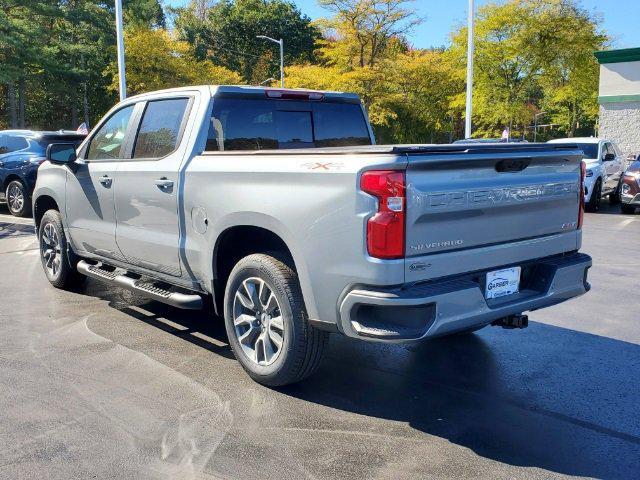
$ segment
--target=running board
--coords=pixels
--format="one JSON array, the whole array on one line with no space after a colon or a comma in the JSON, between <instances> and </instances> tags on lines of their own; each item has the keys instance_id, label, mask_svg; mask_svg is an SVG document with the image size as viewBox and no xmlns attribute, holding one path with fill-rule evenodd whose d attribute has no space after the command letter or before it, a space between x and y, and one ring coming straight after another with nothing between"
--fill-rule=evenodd
<instances>
[{"instance_id":1,"label":"running board","mask_svg":"<svg viewBox=\"0 0 640 480\"><path fill-rule=\"evenodd\" d=\"M77 270L85 276L116 285L157 301L182 309L197 310L202 309L204 304L202 297L197 294L188 294L177 292L173 292L157 286L152 280L144 280L128 276L126 271L108 270L103 268L99 265L91 264L81 259L77 265Z\"/></svg>"}]
</instances>

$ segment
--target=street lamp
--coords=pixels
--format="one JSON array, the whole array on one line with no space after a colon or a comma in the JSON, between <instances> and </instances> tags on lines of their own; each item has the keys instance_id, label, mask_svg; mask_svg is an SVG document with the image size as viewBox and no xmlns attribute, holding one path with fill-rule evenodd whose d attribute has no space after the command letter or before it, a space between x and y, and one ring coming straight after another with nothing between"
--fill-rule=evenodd
<instances>
[{"instance_id":1,"label":"street lamp","mask_svg":"<svg viewBox=\"0 0 640 480\"><path fill-rule=\"evenodd\" d=\"M542 111L534 115L534 143L536 142L537 138L537 126L538 116L545 114L547 112Z\"/></svg>"},{"instance_id":2,"label":"street lamp","mask_svg":"<svg viewBox=\"0 0 640 480\"><path fill-rule=\"evenodd\" d=\"M469 0L468 11L468 34L467 57L467 74L466 97L465 128L465 138L471 138L472 126L471 122L472 112L472 99L473 77L474 36L474 0Z\"/></svg>"},{"instance_id":3,"label":"street lamp","mask_svg":"<svg viewBox=\"0 0 640 480\"><path fill-rule=\"evenodd\" d=\"M284 83L284 54L283 39L277 40L267 36L259 35L255 38L264 39L273 42L279 45L280 49L280 76L281 88L284 88L285 84Z\"/></svg>"},{"instance_id":4,"label":"street lamp","mask_svg":"<svg viewBox=\"0 0 640 480\"><path fill-rule=\"evenodd\" d=\"M126 98L126 89L125 66L124 44L123 35L122 0L116 0L115 3L116 30L117 50L117 57L119 81L119 93L121 101Z\"/></svg>"}]
</instances>

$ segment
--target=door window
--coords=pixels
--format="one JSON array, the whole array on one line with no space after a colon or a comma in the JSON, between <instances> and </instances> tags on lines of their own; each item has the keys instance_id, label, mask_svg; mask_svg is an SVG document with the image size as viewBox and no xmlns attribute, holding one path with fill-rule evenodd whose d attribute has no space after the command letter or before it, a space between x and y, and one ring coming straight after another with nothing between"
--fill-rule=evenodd
<instances>
[{"instance_id":1,"label":"door window","mask_svg":"<svg viewBox=\"0 0 640 480\"><path fill-rule=\"evenodd\" d=\"M134 105L130 105L117 111L101 126L92 139L87 154L87 160L104 159L116 159L120 158L127 129L133 111Z\"/></svg>"},{"instance_id":2,"label":"door window","mask_svg":"<svg viewBox=\"0 0 640 480\"><path fill-rule=\"evenodd\" d=\"M182 122L189 100L188 98L180 98L176 99L167 99L148 102L137 135L133 157L143 159L164 157L175 150L178 145Z\"/></svg>"}]
</instances>

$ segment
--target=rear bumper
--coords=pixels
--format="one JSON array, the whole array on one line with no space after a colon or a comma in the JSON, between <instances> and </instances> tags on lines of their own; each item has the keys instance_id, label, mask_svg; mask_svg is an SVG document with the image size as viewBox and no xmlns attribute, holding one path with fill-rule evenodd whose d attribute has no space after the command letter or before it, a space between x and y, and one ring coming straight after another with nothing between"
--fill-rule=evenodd
<instances>
[{"instance_id":1,"label":"rear bumper","mask_svg":"<svg viewBox=\"0 0 640 480\"><path fill-rule=\"evenodd\" d=\"M390 289L359 288L349 291L339 305L339 329L347 336L377 341L400 342L436 337L488 324L495 320L508 316L547 307L586 293L590 287L587 281L587 271L592 265L591 256L575 253L570 255L554 256L520 264L522 268L521 288L519 293L500 299L485 300L483 292L486 271L483 271Z\"/></svg>"}]
</instances>

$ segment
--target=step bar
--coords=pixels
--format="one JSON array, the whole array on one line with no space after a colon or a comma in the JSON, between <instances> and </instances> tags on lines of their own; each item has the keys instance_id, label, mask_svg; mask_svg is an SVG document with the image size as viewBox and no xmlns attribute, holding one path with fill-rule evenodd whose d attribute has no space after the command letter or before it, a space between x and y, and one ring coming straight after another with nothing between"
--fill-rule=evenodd
<instances>
[{"instance_id":1,"label":"step bar","mask_svg":"<svg viewBox=\"0 0 640 480\"><path fill-rule=\"evenodd\" d=\"M121 287L157 301L182 309L197 310L202 309L204 305L203 298L197 294L189 294L167 290L156 285L153 280L145 280L129 276L128 272L121 270L108 270L99 265L89 263L82 259L77 266L77 270L82 274L89 277Z\"/></svg>"}]
</instances>

